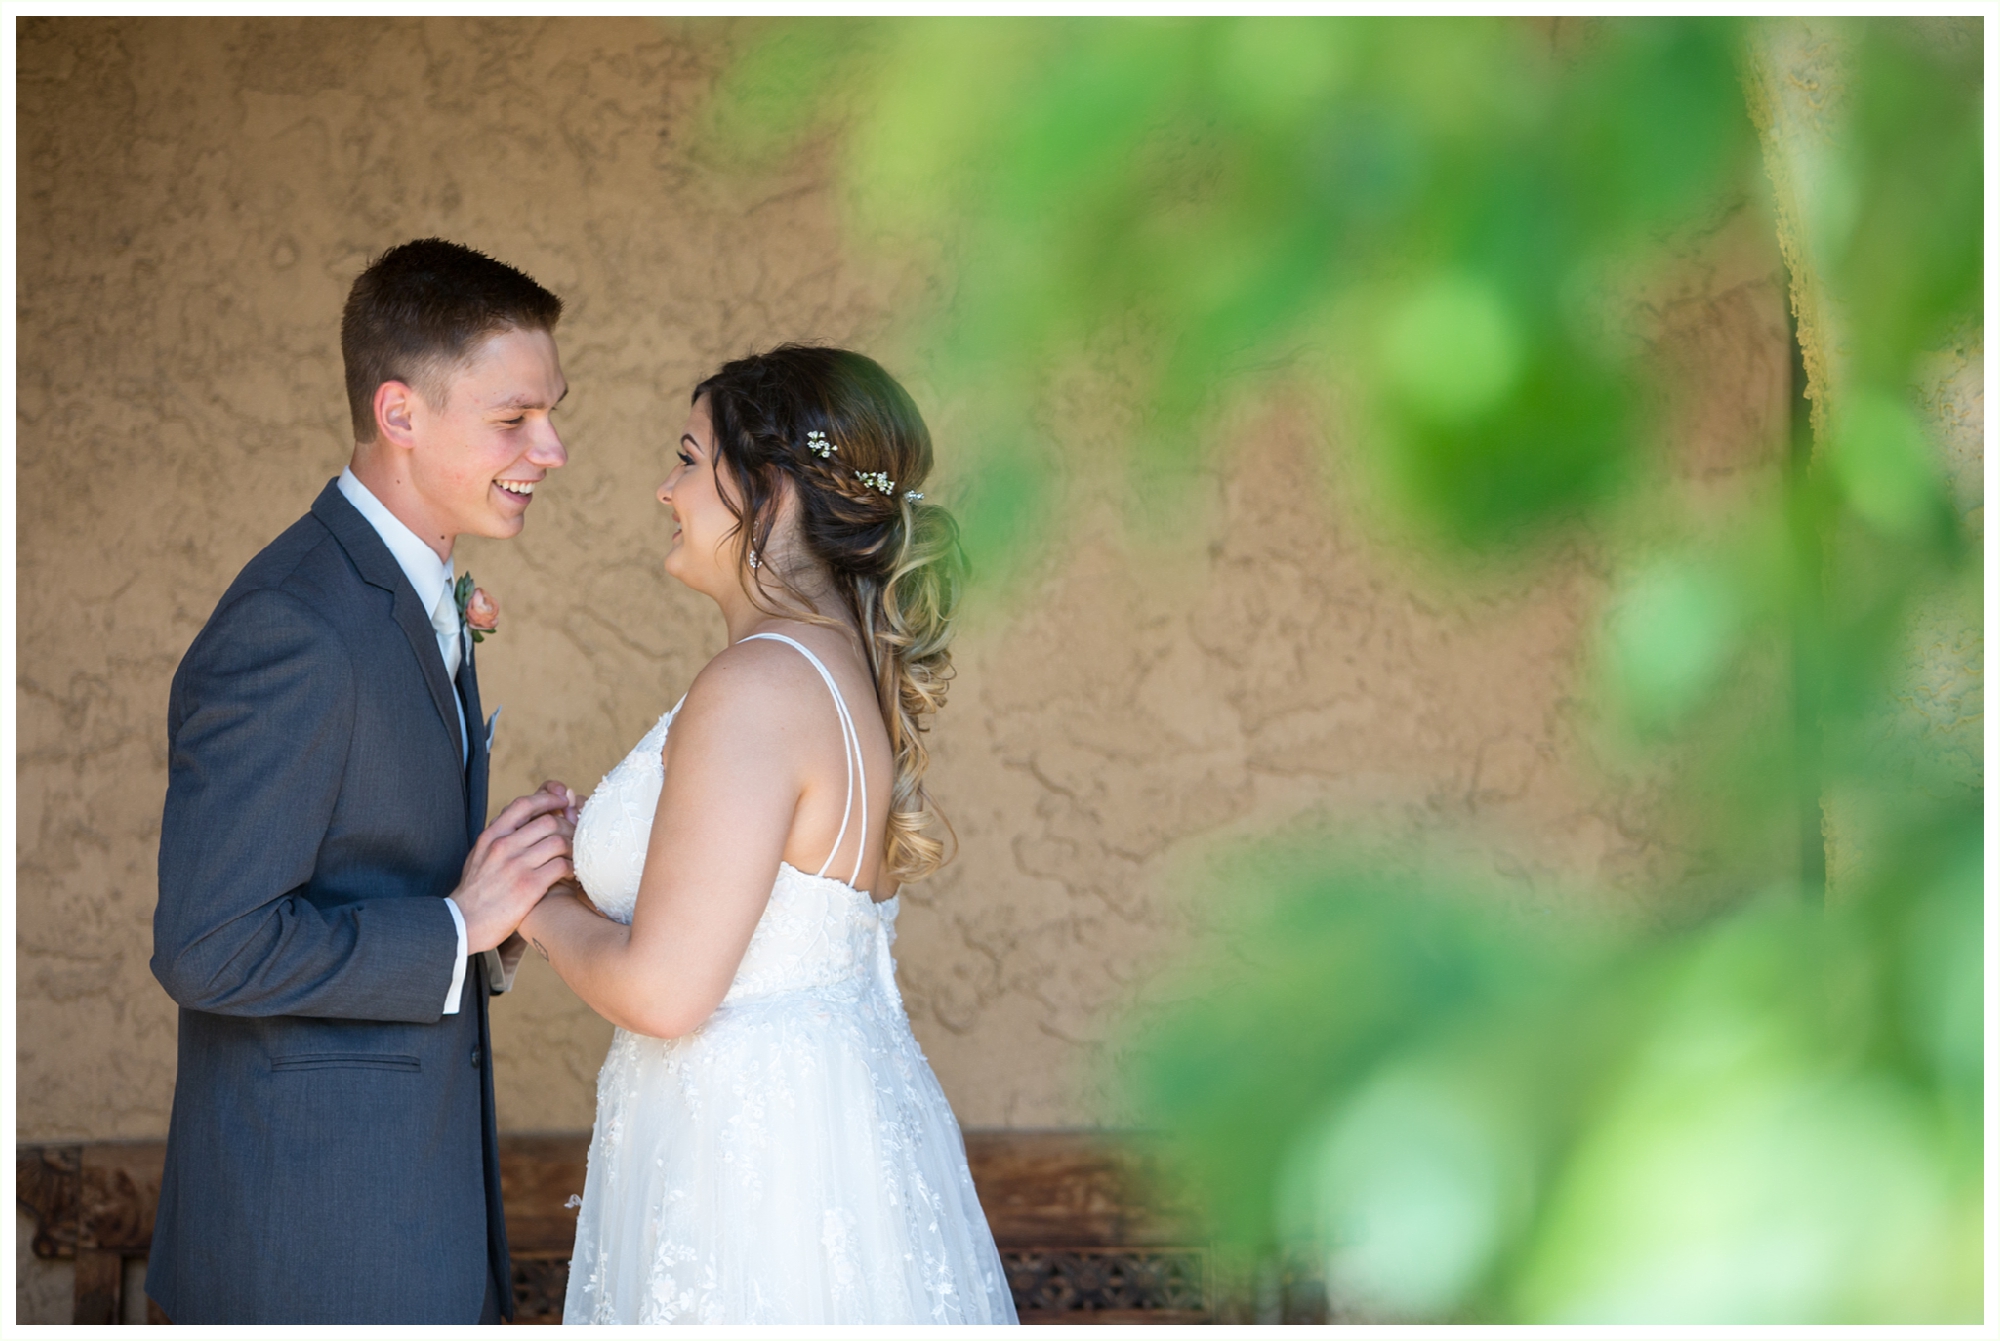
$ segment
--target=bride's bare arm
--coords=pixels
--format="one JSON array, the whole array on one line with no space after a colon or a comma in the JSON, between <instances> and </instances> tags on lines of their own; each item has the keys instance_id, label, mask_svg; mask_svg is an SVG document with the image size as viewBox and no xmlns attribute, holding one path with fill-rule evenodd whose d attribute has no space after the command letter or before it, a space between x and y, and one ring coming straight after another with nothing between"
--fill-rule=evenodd
<instances>
[{"instance_id":1,"label":"bride's bare arm","mask_svg":"<svg viewBox=\"0 0 2000 1341\"><path fill-rule=\"evenodd\" d=\"M790 650L765 642L729 647L698 676L671 728L667 765L631 927L596 916L573 893L551 892L522 923L522 933L593 1010L624 1029L656 1037L677 1037L702 1024L726 993L770 895L802 792L799 746L801 734L823 728L808 712L826 705L801 687Z\"/></svg>"}]
</instances>

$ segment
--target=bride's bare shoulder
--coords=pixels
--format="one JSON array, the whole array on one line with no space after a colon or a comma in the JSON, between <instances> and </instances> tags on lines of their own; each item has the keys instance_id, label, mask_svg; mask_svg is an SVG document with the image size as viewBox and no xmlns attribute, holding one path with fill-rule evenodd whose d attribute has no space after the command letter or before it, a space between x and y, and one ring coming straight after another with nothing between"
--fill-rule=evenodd
<instances>
[{"instance_id":1,"label":"bride's bare shoulder","mask_svg":"<svg viewBox=\"0 0 2000 1341\"><path fill-rule=\"evenodd\" d=\"M683 721L691 731L710 726L728 726L733 732L757 735L787 731L809 715L812 695L824 698L827 690L812 665L791 646L769 639L746 639L729 646L712 659L695 678L675 722L675 733L681 733Z\"/></svg>"}]
</instances>

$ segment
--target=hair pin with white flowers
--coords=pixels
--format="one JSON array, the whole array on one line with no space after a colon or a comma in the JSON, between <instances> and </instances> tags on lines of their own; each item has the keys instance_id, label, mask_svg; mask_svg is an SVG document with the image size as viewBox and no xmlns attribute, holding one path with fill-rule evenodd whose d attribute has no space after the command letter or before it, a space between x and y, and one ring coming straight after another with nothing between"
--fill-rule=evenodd
<instances>
[{"instance_id":1,"label":"hair pin with white flowers","mask_svg":"<svg viewBox=\"0 0 2000 1341\"><path fill-rule=\"evenodd\" d=\"M915 502L922 501L925 497L923 493L913 490L906 490L904 496L906 501L911 502Z\"/></svg>"},{"instance_id":2,"label":"hair pin with white flowers","mask_svg":"<svg viewBox=\"0 0 2000 1341\"><path fill-rule=\"evenodd\" d=\"M837 450L837 445L830 442L822 431L808 431L806 444L809 451L823 459L829 459Z\"/></svg>"},{"instance_id":3,"label":"hair pin with white flowers","mask_svg":"<svg viewBox=\"0 0 2000 1341\"><path fill-rule=\"evenodd\" d=\"M885 495L891 495L894 491L894 481L882 472L858 471L855 476L865 484L877 490Z\"/></svg>"}]
</instances>

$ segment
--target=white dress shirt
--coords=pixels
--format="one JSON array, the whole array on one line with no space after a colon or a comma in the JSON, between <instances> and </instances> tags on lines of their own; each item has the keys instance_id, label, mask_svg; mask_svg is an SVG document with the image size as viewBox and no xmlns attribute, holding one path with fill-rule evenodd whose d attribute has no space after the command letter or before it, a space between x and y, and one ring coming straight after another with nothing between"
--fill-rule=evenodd
<instances>
[{"instance_id":1,"label":"white dress shirt","mask_svg":"<svg viewBox=\"0 0 2000 1341\"><path fill-rule=\"evenodd\" d=\"M377 532L411 584L425 612L433 611L454 582L454 564L442 559L372 494L350 469L343 469L336 486ZM442 1014L456 1014L460 1008L466 967L468 938L463 914L452 899L443 900L453 919L457 935L457 956ZM462 766L469 761L469 740L462 701L455 691L451 697L457 706L462 746ZM451 659L445 633L438 633L440 655L448 665ZM463 640L463 629L453 636Z\"/></svg>"}]
</instances>

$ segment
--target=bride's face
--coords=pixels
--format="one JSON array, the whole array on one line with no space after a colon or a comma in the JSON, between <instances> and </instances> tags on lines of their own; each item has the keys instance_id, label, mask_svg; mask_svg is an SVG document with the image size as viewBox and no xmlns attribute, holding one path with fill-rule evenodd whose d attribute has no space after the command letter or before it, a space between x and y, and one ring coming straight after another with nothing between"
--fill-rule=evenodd
<instances>
[{"instance_id":1,"label":"bride's face","mask_svg":"<svg viewBox=\"0 0 2000 1341\"><path fill-rule=\"evenodd\" d=\"M738 523L719 492L711 415L706 395L694 402L678 442L676 464L655 495L670 511L673 521L672 539L664 563L667 573L693 589L715 595L738 584L735 545L729 533Z\"/></svg>"}]
</instances>

